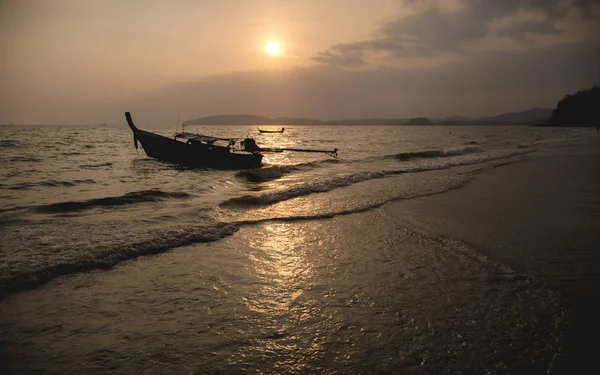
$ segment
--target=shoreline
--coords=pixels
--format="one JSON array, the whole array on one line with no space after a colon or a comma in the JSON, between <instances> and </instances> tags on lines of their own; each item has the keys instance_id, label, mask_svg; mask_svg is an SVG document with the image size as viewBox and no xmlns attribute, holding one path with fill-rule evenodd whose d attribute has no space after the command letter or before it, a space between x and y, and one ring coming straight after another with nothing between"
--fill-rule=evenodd
<instances>
[{"instance_id":1,"label":"shoreline","mask_svg":"<svg viewBox=\"0 0 600 375\"><path fill-rule=\"evenodd\" d=\"M568 331L566 339L566 361L558 372L585 374L596 365L596 354L593 343L600 333L600 219L600 139L596 137L539 149L526 161L484 171L460 188L435 195L394 203L394 209L417 224L436 234L457 239L471 245L486 256L499 261L521 273L535 277L562 295L568 306Z\"/></svg>"}]
</instances>

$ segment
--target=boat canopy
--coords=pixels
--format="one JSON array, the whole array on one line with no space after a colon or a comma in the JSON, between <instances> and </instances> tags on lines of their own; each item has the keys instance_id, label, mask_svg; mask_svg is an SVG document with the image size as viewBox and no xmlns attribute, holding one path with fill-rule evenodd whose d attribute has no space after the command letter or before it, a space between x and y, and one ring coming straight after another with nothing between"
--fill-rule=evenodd
<instances>
[{"instance_id":1,"label":"boat canopy","mask_svg":"<svg viewBox=\"0 0 600 375\"><path fill-rule=\"evenodd\" d=\"M181 132L183 133L178 133L174 136L177 138L193 140L200 141L216 141L218 140L223 141L234 142L237 140L234 138L221 138L190 133L186 132Z\"/></svg>"}]
</instances>

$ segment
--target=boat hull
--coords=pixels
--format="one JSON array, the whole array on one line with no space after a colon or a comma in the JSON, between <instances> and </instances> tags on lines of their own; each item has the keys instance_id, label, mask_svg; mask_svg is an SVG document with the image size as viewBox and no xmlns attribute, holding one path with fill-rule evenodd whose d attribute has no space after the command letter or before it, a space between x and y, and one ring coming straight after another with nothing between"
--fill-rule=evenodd
<instances>
[{"instance_id":1,"label":"boat hull","mask_svg":"<svg viewBox=\"0 0 600 375\"><path fill-rule=\"evenodd\" d=\"M265 130L258 128L258 131L261 133L283 133L285 129L286 128L284 128L280 130Z\"/></svg>"},{"instance_id":2,"label":"boat hull","mask_svg":"<svg viewBox=\"0 0 600 375\"><path fill-rule=\"evenodd\" d=\"M135 129L134 134L135 139L141 144L147 156L161 160L191 167L202 167L218 169L248 169L261 167L263 155L256 153L246 153L230 152L230 150L224 147L219 147L209 148L203 145L194 144L181 142L176 140L146 131Z\"/></svg>"}]
</instances>

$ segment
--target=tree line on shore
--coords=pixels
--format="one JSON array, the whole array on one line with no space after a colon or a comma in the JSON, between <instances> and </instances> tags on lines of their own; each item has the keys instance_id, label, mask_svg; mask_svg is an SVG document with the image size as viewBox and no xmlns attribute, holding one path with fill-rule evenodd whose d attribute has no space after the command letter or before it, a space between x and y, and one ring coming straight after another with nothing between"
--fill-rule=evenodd
<instances>
[{"instance_id":1,"label":"tree line on shore","mask_svg":"<svg viewBox=\"0 0 600 375\"><path fill-rule=\"evenodd\" d=\"M557 103L557 107L552 112L552 116L547 120L539 125L542 126L591 126L600 127L600 86L593 86L592 88L580 90L574 94L567 95Z\"/></svg>"}]
</instances>

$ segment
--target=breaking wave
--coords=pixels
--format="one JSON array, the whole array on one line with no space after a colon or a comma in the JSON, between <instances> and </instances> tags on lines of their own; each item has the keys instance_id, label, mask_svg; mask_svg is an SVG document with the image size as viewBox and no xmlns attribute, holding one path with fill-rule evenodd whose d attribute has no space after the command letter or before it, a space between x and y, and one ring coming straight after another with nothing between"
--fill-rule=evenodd
<instances>
[{"instance_id":1,"label":"breaking wave","mask_svg":"<svg viewBox=\"0 0 600 375\"><path fill-rule=\"evenodd\" d=\"M235 176L246 180L252 182L264 182L274 180L280 178L285 175L294 172L300 168L293 166L272 166L258 169L254 169L242 170L236 173Z\"/></svg>"},{"instance_id":2,"label":"breaking wave","mask_svg":"<svg viewBox=\"0 0 600 375\"><path fill-rule=\"evenodd\" d=\"M105 167L109 167L113 165L114 163L109 161L105 163L91 164L82 164L78 166L81 168L88 168L92 169Z\"/></svg>"},{"instance_id":3,"label":"breaking wave","mask_svg":"<svg viewBox=\"0 0 600 375\"><path fill-rule=\"evenodd\" d=\"M480 153L484 151L484 150L476 146L471 145L463 147L444 150L419 151L415 152L408 152L390 155L385 158L393 158L405 161L414 159L423 158L436 158L457 156L475 153Z\"/></svg>"},{"instance_id":4,"label":"breaking wave","mask_svg":"<svg viewBox=\"0 0 600 375\"><path fill-rule=\"evenodd\" d=\"M106 163L92 164L82 164L78 166L82 168L87 168L92 169L111 166L115 163L111 162L104 162Z\"/></svg>"},{"instance_id":5,"label":"breaking wave","mask_svg":"<svg viewBox=\"0 0 600 375\"><path fill-rule=\"evenodd\" d=\"M153 202L169 199L186 199L191 197L191 195L183 192L164 192L160 190L147 190L143 191L133 192L120 196L112 197L98 198L80 201L69 201L39 206L35 209L40 212L55 213L62 213L100 207L109 207L127 205L138 203Z\"/></svg>"},{"instance_id":6,"label":"breaking wave","mask_svg":"<svg viewBox=\"0 0 600 375\"><path fill-rule=\"evenodd\" d=\"M38 158L30 156L16 156L9 159L10 162L41 162L42 160Z\"/></svg>"},{"instance_id":7,"label":"breaking wave","mask_svg":"<svg viewBox=\"0 0 600 375\"><path fill-rule=\"evenodd\" d=\"M43 268L10 275L0 274L0 296L11 291L35 287L60 276L96 269L108 269L123 261L142 256L160 253L173 248L205 242L212 242L233 234L239 229L236 225L217 223L213 225L184 228L156 233L153 238L135 243L122 245L118 244L99 250L85 258L68 260L57 264L53 264Z\"/></svg>"},{"instance_id":8,"label":"breaking wave","mask_svg":"<svg viewBox=\"0 0 600 375\"><path fill-rule=\"evenodd\" d=\"M488 154L478 158L466 159L461 160L457 159L449 160L443 163L430 165L424 164L420 166L402 168L393 170L379 171L363 172L321 180L278 191L255 195L246 195L229 199L221 203L220 206L225 208L236 207L246 208L247 207L264 206L273 204L294 198L309 195L315 193L327 192L335 189L370 180L382 178L389 176L410 173L414 173L446 169L461 166L472 165L494 160L505 159L527 153L529 150L520 150L522 151L502 152L494 154Z\"/></svg>"},{"instance_id":9,"label":"breaking wave","mask_svg":"<svg viewBox=\"0 0 600 375\"><path fill-rule=\"evenodd\" d=\"M11 184L0 184L0 188L3 188L11 190L23 190L32 188L40 186L43 187L69 187L81 184L95 184L96 182L92 179L86 179L84 180L61 181L55 180L51 180L36 182L24 183L9 185Z\"/></svg>"},{"instance_id":10,"label":"breaking wave","mask_svg":"<svg viewBox=\"0 0 600 375\"><path fill-rule=\"evenodd\" d=\"M240 206L259 206L272 204L293 198L314 193L326 192L340 187L347 186L372 179L385 177L386 172L362 172L334 179L318 181L303 185L275 192L258 195L247 195L230 199L220 204L221 207Z\"/></svg>"},{"instance_id":11,"label":"breaking wave","mask_svg":"<svg viewBox=\"0 0 600 375\"><path fill-rule=\"evenodd\" d=\"M321 166L323 164L339 163L339 159L329 159L321 161L291 165L275 165L256 169L242 170L236 173L235 176L251 182L263 182L275 180L280 178L287 174L292 173L296 171L314 168Z\"/></svg>"}]
</instances>

